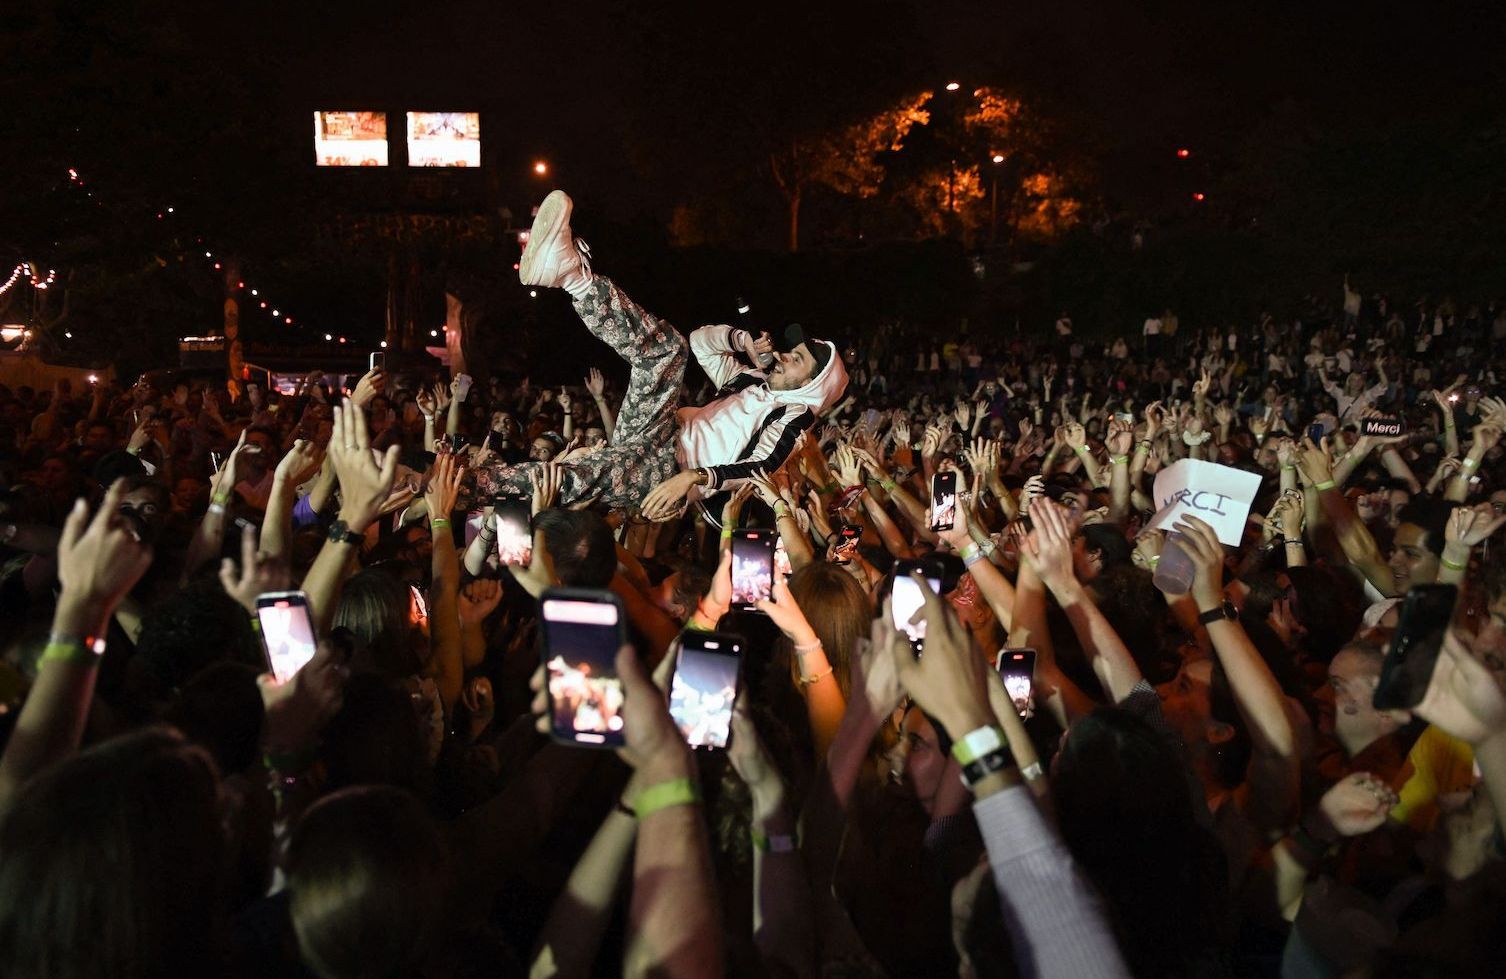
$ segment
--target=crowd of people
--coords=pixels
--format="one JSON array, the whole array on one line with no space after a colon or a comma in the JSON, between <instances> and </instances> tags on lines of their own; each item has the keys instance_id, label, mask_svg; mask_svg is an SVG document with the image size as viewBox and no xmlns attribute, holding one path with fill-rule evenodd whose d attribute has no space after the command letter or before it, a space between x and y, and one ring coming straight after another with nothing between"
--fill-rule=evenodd
<instances>
[{"instance_id":1,"label":"crowd of people","mask_svg":"<svg viewBox=\"0 0 1506 979\"><path fill-rule=\"evenodd\" d=\"M686 338L592 269L559 193L542 206L519 272L529 286L566 289L587 328L628 364L628 381L534 386L548 365L490 364L472 380L395 364L342 387L315 373L292 394L150 373L130 387L0 389L0 719L0 973L9 976L592 976L1493 976L1506 965L1506 461L1505 310L1444 301L1405 306L1356 293L1238 326L1181 324L1168 312L1091 339L1064 314L1053 330L967 334L943 345L887 328L834 343L801 328L702 327ZM1193 581L1181 594L1154 585L1168 535L1151 524L1154 475L1187 457L1255 473L1261 484L1237 547L1192 516L1173 527ZM678 648L687 629L739 635L742 661L726 749L691 749L668 709ZM559 586L613 594L628 623L610 682L571 661L544 680L539 600ZM256 612L259 595L305 594L319 647L286 683L273 679ZM731 541L746 527L774 530L791 568L751 610L734 607ZM1407 641L1422 670L1400 697L1374 703L1409 604L1444 594L1447 625ZM622 736L613 750L567 744L547 733L582 716L569 698L601 700L597 726ZM498 548L498 494L528 497L534 546ZM920 589L915 644L891 613L897 575ZM937 472L956 473L953 520L933 530L931 490ZM1028 686L994 665L1010 649L1034 652Z\"/></svg>"}]
</instances>

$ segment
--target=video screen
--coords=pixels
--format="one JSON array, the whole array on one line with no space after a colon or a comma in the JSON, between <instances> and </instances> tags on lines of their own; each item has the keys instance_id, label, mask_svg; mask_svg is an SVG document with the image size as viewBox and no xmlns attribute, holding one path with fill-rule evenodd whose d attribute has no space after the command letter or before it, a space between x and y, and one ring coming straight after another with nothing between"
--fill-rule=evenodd
<instances>
[{"instance_id":1,"label":"video screen","mask_svg":"<svg viewBox=\"0 0 1506 979\"><path fill-rule=\"evenodd\" d=\"M735 535L732 542L732 603L734 607L753 608L760 601L770 599L773 580L773 538L749 538Z\"/></svg>"},{"instance_id":2,"label":"video screen","mask_svg":"<svg viewBox=\"0 0 1506 979\"><path fill-rule=\"evenodd\" d=\"M727 745L734 702L736 698L739 662L733 646L728 653L701 650L687 645L681 652L672 681L669 705L670 713L688 744L693 748L706 747L722 748Z\"/></svg>"},{"instance_id":3,"label":"video screen","mask_svg":"<svg viewBox=\"0 0 1506 979\"><path fill-rule=\"evenodd\" d=\"M614 665L619 636L615 606L605 603L559 600L545 600L543 620L547 653L546 668L554 732L558 737L588 744L622 744L624 691Z\"/></svg>"},{"instance_id":4,"label":"video screen","mask_svg":"<svg viewBox=\"0 0 1506 979\"><path fill-rule=\"evenodd\" d=\"M386 116L385 112L347 111L315 111L314 116L314 136L316 165L322 167L382 167L388 165L388 150Z\"/></svg>"},{"instance_id":5,"label":"video screen","mask_svg":"<svg viewBox=\"0 0 1506 979\"><path fill-rule=\"evenodd\" d=\"M497 541L499 559L503 565L513 567L529 565L532 560L533 539L529 523L529 501L520 497L498 499L496 503Z\"/></svg>"},{"instance_id":6,"label":"video screen","mask_svg":"<svg viewBox=\"0 0 1506 979\"><path fill-rule=\"evenodd\" d=\"M288 682L315 655L316 643L307 605L280 598L270 605L258 604L257 613L274 679L279 685Z\"/></svg>"},{"instance_id":7,"label":"video screen","mask_svg":"<svg viewBox=\"0 0 1506 979\"><path fill-rule=\"evenodd\" d=\"M411 112L407 112L407 148L409 165L416 167L479 167L481 160L480 125L478 112Z\"/></svg>"}]
</instances>

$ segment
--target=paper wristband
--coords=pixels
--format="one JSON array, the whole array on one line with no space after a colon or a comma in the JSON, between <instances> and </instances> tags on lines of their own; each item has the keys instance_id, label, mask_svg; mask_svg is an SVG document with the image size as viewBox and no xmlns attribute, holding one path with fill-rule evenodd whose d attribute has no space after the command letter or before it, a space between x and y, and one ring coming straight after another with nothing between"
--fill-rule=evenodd
<instances>
[{"instance_id":1,"label":"paper wristband","mask_svg":"<svg viewBox=\"0 0 1506 979\"><path fill-rule=\"evenodd\" d=\"M643 790L633 799L633 808L636 818L640 821L659 811L678 806L698 804L701 800L699 788L690 778L681 778L655 784Z\"/></svg>"},{"instance_id":2,"label":"paper wristband","mask_svg":"<svg viewBox=\"0 0 1506 979\"><path fill-rule=\"evenodd\" d=\"M1333 489L1336 485L1336 481L1330 479L1314 483L1314 489L1321 492Z\"/></svg>"}]
</instances>

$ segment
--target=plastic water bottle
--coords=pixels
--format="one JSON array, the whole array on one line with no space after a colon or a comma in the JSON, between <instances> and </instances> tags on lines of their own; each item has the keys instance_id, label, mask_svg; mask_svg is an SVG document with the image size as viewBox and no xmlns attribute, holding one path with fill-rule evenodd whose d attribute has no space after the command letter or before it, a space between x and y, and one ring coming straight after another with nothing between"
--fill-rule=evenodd
<instances>
[{"instance_id":1,"label":"plastic water bottle","mask_svg":"<svg viewBox=\"0 0 1506 979\"><path fill-rule=\"evenodd\" d=\"M1153 584L1166 595L1181 595L1189 592L1195 577L1195 566L1187 552L1180 544L1184 536L1174 531L1168 531L1153 576Z\"/></svg>"}]
</instances>

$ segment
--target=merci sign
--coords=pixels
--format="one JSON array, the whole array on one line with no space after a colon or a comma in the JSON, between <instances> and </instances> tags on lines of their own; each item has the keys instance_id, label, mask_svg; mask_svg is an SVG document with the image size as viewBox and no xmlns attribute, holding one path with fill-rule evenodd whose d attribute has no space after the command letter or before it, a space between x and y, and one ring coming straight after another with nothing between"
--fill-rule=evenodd
<instances>
[{"instance_id":1,"label":"merci sign","mask_svg":"<svg viewBox=\"0 0 1506 979\"><path fill-rule=\"evenodd\" d=\"M1159 509L1148 528L1169 530L1185 515L1195 516L1212 526L1221 542L1227 545L1239 545L1250 507L1260 487L1261 479L1259 475L1202 460L1184 459L1157 473L1152 493Z\"/></svg>"}]
</instances>

